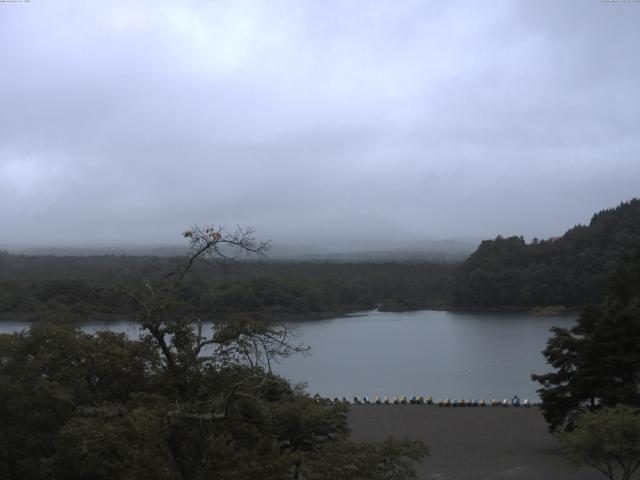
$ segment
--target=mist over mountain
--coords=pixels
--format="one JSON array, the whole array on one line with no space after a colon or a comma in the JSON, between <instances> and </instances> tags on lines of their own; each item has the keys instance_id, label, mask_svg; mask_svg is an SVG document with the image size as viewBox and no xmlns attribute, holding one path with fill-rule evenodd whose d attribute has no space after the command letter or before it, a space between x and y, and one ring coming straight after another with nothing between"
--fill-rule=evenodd
<instances>
[{"instance_id":1,"label":"mist over mountain","mask_svg":"<svg viewBox=\"0 0 640 480\"><path fill-rule=\"evenodd\" d=\"M273 243L267 254L266 261L333 261L337 262L396 261L460 261L467 257L477 246L481 240L474 241L465 237L465 239L435 239L411 242L396 242L369 249L359 249L355 246L337 247L333 248L304 244L281 244ZM76 256L117 255L170 257L183 255L188 247L177 244L173 245L151 245L147 246L135 245L75 246L30 246L7 245L1 247L11 253L29 255Z\"/></svg>"}]
</instances>

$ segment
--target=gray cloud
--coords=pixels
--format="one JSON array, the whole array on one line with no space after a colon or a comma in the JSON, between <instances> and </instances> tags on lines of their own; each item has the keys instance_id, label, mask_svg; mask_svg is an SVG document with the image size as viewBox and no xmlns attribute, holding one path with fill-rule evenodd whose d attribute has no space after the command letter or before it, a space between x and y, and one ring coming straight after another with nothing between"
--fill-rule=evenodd
<instances>
[{"instance_id":1,"label":"gray cloud","mask_svg":"<svg viewBox=\"0 0 640 480\"><path fill-rule=\"evenodd\" d=\"M37 2L0 4L0 64L3 70L0 104L0 244L164 243L178 241L181 229L194 223L252 224L276 242L381 247L391 242L466 236L487 237L504 234L547 237L588 219L593 212L640 194L640 113L640 57L634 53L640 39L640 5L629 2L389 2L235 1L221 2Z\"/></svg>"}]
</instances>

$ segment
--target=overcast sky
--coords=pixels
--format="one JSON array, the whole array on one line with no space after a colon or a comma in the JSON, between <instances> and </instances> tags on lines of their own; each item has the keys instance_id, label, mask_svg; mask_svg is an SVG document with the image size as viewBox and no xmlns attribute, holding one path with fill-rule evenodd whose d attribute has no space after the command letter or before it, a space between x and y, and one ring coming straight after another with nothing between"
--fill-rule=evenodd
<instances>
[{"instance_id":1,"label":"overcast sky","mask_svg":"<svg viewBox=\"0 0 640 480\"><path fill-rule=\"evenodd\" d=\"M181 243L180 232L192 224L254 225L262 236L278 243L373 248L399 241L457 237L485 238L513 234L544 237L560 234L573 225L588 222L593 212L640 195L640 2L564 1L275 1L31 1L27 3L0 3L0 244L61 245L145 243Z\"/></svg>"}]
</instances>

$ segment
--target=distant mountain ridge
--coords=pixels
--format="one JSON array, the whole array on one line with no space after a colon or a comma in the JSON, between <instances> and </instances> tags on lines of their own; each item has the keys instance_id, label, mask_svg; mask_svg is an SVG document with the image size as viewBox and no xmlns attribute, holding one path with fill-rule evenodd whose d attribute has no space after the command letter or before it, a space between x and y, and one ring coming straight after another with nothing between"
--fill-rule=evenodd
<instances>
[{"instance_id":1,"label":"distant mountain ridge","mask_svg":"<svg viewBox=\"0 0 640 480\"><path fill-rule=\"evenodd\" d=\"M553 305L576 307L599 301L604 291L608 279L623 266L626 259L634 255L640 246L640 199L635 198L614 208L600 211L593 216L588 226L578 225L567 231L563 236L526 243L523 237L509 237L483 241L478 248L457 270L454 281L453 302L456 307L496 308L509 306L526 307Z\"/></svg>"},{"instance_id":2,"label":"distant mountain ridge","mask_svg":"<svg viewBox=\"0 0 640 480\"><path fill-rule=\"evenodd\" d=\"M409 242L376 249L354 249L324 248L312 245L286 245L274 243L267 256L267 260L280 261L319 261L352 262L409 261L433 261L456 262L464 260L476 247L478 243L469 240L451 239L430 239L421 241ZM129 246L123 245L117 246L91 246L87 247L71 246L35 246L31 247L9 246L5 247L7 251L15 254L45 256L91 256L114 255L157 257L167 257L180 256L185 253L187 246L173 245L142 246L136 245Z\"/></svg>"}]
</instances>

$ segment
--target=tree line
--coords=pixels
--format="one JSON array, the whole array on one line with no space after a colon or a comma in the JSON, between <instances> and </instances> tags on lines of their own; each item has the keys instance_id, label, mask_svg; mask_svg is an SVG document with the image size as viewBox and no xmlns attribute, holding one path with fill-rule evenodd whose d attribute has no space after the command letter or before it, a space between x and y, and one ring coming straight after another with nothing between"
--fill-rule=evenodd
<instances>
[{"instance_id":1,"label":"tree line","mask_svg":"<svg viewBox=\"0 0 640 480\"><path fill-rule=\"evenodd\" d=\"M184 308L194 312L211 314L247 313L259 317L285 317L304 318L325 317L352 311L380 307L384 310L405 310L425 308L440 308L450 304L451 284L455 265L432 262L405 263L401 262L363 263L245 261L236 262L231 269L210 269L196 263L176 293ZM107 286L126 285L133 279L152 278L160 273L175 270L180 264L181 258L116 256L70 257L14 255L0 252L0 314L40 318L44 313L59 312L80 318L98 314L131 315L133 306L125 298L114 298Z\"/></svg>"},{"instance_id":2,"label":"tree line","mask_svg":"<svg viewBox=\"0 0 640 480\"><path fill-rule=\"evenodd\" d=\"M484 240L478 248L456 271L452 292L453 306L460 307L500 308L505 306L528 307L558 305L570 307L580 307L598 301L605 293L608 280L628 255L632 254L640 243L640 199L633 199L618 206L595 214L587 226L579 225L569 230L561 237L544 240L533 239L529 244L521 237L498 237L493 240Z\"/></svg>"}]
</instances>

